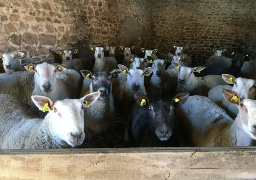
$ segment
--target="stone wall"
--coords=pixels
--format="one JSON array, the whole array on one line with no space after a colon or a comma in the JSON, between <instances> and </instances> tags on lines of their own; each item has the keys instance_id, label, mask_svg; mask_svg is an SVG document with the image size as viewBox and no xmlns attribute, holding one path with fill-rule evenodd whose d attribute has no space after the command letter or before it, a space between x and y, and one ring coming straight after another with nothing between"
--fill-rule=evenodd
<instances>
[{"instance_id":1,"label":"stone wall","mask_svg":"<svg viewBox=\"0 0 256 180\"><path fill-rule=\"evenodd\" d=\"M17 50L21 50L29 52L30 56L47 56L51 54L50 49L63 47L75 47L80 49L80 56L92 55L89 52L89 44L104 45L119 45L130 46L134 45L139 46L144 46L144 44L148 44L146 36L150 34L150 27L147 10L149 6L147 0L142 0L138 1L134 0L25 0L0 0L0 52L12 51Z\"/></svg>"},{"instance_id":2,"label":"stone wall","mask_svg":"<svg viewBox=\"0 0 256 180\"><path fill-rule=\"evenodd\" d=\"M211 55L213 48L237 48L242 43L256 46L256 38L255 34L256 24L256 5L255 1L251 0L242 1L238 0L160 0L151 0L151 4L152 8L151 12L151 25L152 29L151 37L152 41L151 48L157 48L161 51L166 52L170 51L174 52L173 45L189 45L188 53L196 53L207 56ZM205 59L200 59L194 64L202 64Z\"/></svg>"}]
</instances>

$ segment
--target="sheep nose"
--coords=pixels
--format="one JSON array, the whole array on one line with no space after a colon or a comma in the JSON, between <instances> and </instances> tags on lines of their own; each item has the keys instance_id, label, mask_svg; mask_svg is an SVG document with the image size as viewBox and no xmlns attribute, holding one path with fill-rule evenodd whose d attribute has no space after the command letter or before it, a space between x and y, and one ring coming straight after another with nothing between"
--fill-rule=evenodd
<instances>
[{"instance_id":1,"label":"sheep nose","mask_svg":"<svg viewBox=\"0 0 256 180\"><path fill-rule=\"evenodd\" d=\"M181 56L181 53L177 53L178 56Z\"/></svg>"},{"instance_id":2,"label":"sheep nose","mask_svg":"<svg viewBox=\"0 0 256 180\"><path fill-rule=\"evenodd\" d=\"M107 90L105 89L101 89L99 90L101 94L101 95L106 94L107 94Z\"/></svg>"},{"instance_id":3,"label":"sheep nose","mask_svg":"<svg viewBox=\"0 0 256 180\"><path fill-rule=\"evenodd\" d=\"M51 86L48 84L44 84L43 87L46 92L48 92L50 90Z\"/></svg>"},{"instance_id":4,"label":"sheep nose","mask_svg":"<svg viewBox=\"0 0 256 180\"><path fill-rule=\"evenodd\" d=\"M136 91L138 91L140 89L140 85L134 85L134 88L132 88Z\"/></svg>"},{"instance_id":5,"label":"sheep nose","mask_svg":"<svg viewBox=\"0 0 256 180\"><path fill-rule=\"evenodd\" d=\"M127 53L124 55L128 56L130 54Z\"/></svg>"},{"instance_id":6,"label":"sheep nose","mask_svg":"<svg viewBox=\"0 0 256 180\"><path fill-rule=\"evenodd\" d=\"M80 133L73 133L71 132L70 134L72 138L78 141L81 137L82 136L82 132Z\"/></svg>"},{"instance_id":7,"label":"sheep nose","mask_svg":"<svg viewBox=\"0 0 256 180\"><path fill-rule=\"evenodd\" d=\"M136 67L136 69L140 69L140 67Z\"/></svg>"},{"instance_id":8,"label":"sheep nose","mask_svg":"<svg viewBox=\"0 0 256 180\"><path fill-rule=\"evenodd\" d=\"M156 75L161 75L161 71L156 71Z\"/></svg>"},{"instance_id":9,"label":"sheep nose","mask_svg":"<svg viewBox=\"0 0 256 180\"><path fill-rule=\"evenodd\" d=\"M5 64L6 68L10 68L12 66L10 65L6 65Z\"/></svg>"},{"instance_id":10,"label":"sheep nose","mask_svg":"<svg viewBox=\"0 0 256 180\"><path fill-rule=\"evenodd\" d=\"M168 133L168 129L166 128L159 128L159 132L164 135Z\"/></svg>"},{"instance_id":11,"label":"sheep nose","mask_svg":"<svg viewBox=\"0 0 256 180\"><path fill-rule=\"evenodd\" d=\"M101 58L101 54L99 54L98 53L97 58Z\"/></svg>"},{"instance_id":12,"label":"sheep nose","mask_svg":"<svg viewBox=\"0 0 256 180\"><path fill-rule=\"evenodd\" d=\"M178 79L178 84L183 84L184 82L184 80L180 79Z\"/></svg>"},{"instance_id":13,"label":"sheep nose","mask_svg":"<svg viewBox=\"0 0 256 180\"><path fill-rule=\"evenodd\" d=\"M70 59L70 57L66 57L66 60L69 61Z\"/></svg>"}]
</instances>

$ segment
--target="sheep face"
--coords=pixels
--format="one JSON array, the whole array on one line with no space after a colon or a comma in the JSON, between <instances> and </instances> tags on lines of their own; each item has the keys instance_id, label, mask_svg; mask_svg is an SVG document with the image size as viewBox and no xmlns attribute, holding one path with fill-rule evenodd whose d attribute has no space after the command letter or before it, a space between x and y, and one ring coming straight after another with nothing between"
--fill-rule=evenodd
<instances>
[{"instance_id":1,"label":"sheep face","mask_svg":"<svg viewBox=\"0 0 256 180\"><path fill-rule=\"evenodd\" d=\"M100 92L92 93L80 99L65 99L54 103L48 98L44 96L33 96L31 97L36 106L40 109L44 111L50 111L45 118L49 118L50 128L52 136L59 138L59 140L67 142L70 146L74 147L82 144L85 138L84 127L84 107L88 107L94 103L98 99Z\"/></svg>"},{"instance_id":2,"label":"sheep face","mask_svg":"<svg viewBox=\"0 0 256 180\"><path fill-rule=\"evenodd\" d=\"M175 46L175 55L177 56L181 56L179 55L183 54L183 47L177 46Z\"/></svg>"},{"instance_id":3,"label":"sheep face","mask_svg":"<svg viewBox=\"0 0 256 180\"><path fill-rule=\"evenodd\" d=\"M142 65L144 61L144 58L140 58L137 57L133 58L132 65L131 69L132 68L133 69L142 69Z\"/></svg>"},{"instance_id":4,"label":"sheep face","mask_svg":"<svg viewBox=\"0 0 256 180\"><path fill-rule=\"evenodd\" d=\"M59 65L56 67L53 65L49 64L45 62L41 64L39 64L35 67L34 65L29 65L26 67L25 68L29 71L34 71L35 73L35 84L37 84L40 88L43 93L47 93L51 91L52 91L53 88L56 80L56 72L60 72L64 70L65 68Z\"/></svg>"},{"instance_id":5,"label":"sheep face","mask_svg":"<svg viewBox=\"0 0 256 180\"><path fill-rule=\"evenodd\" d=\"M112 46L110 46L109 49L109 55L110 57L114 57L116 47Z\"/></svg>"},{"instance_id":6,"label":"sheep face","mask_svg":"<svg viewBox=\"0 0 256 180\"><path fill-rule=\"evenodd\" d=\"M192 68L184 66L180 66L176 63L172 63L176 66L175 68L179 69L178 78L178 83L181 84L189 84L193 81L190 80L193 79L195 77L193 73L194 72L199 72L206 68L204 67L196 67Z\"/></svg>"},{"instance_id":7,"label":"sheep face","mask_svg":"<svg viewBox=\"0 0 256 180\"><path fill-rule=\"evenodd\" d=\"M242 67L244 62L245 56L242 54L237 54L237 53L233 55L232 65L234 65L236 67Z\"/></svg>"},{"instance_id":8,"label":"sheep face","mask_svg":"<svg viewBox=\"0 0 256 180\"><path fill-rule=\"evenodd\" d=\"M222 54L225 50L226 52L226 49L222 49L218 50L213 49L214 55L215 56L222 56Z\"/></svg>"},{"instance_id":9,"label":"sheep face","mask_svg":"<svg viewBox=\"0 0 256 180\"><path fill-rule=\"evenodd\" d=\"M244 99L240 104L238 107L239 108L240 118L242 121L244 130L248 133L251 137L252 138L256 140L256 101L255 101L248 99Z\"/></svg>"},{"instance_id":10,"label":"sheep face","mask_svg":"<svg viewBox=\"0 0 256 180\"><path fill-rule=\"evenodd\" d=\"M153 74L154 74L159 77L162 75L165 70L166 65L165 60L157 59L158 60L154 60L152 64L152 67L154 67Z\"/></svg>"},{"instance_id":11,"label":"sheep face","mask_svg":"<svg viewBox=\"0 0 256 180\"><path fill-rule=\"evenodd\" d=\"M95 50L95 54L94 55L96 59L103 58L104 58L104 48L102 47L95 47L94 52Z\"/></svg>"},{"instance_id":12,"label":"sheep face","mask_svg":"<svg viewBox=\"0 0 256 180\"><path fill-rule=\"evenodd\" d=\"M153 53L153 50L145 50L145 57L146 59L149 55L151 57Z\"/></svg>"},{"instance_id":13,"label":"sheep face","mask_svg":"<svg viewBox=\"0 0 256 180\"><path fill-rule=\"evenodd\" d=\"M2 58L3 63L3 67L6 72L12 72L18 70L20 66L20 62L19 58L23 57L24 55L24 53L20 52L10 52L12 53L8 53L0 54L0 58Z\"/></svg>"},{"instance_id":14,"label":"sheep face","mask_svg":"<svg viewBox=\"0 0 256 180\"><path fill-rule=\"evenodd\" d=\"M109 96L110 92L111 94L112 89L111 76L112 78L111 74L104 71L105 72L97 72L92 75L91 79L92 83L91 84L93 92L100 92L99 100L100 99L104 99Z\"/></svg>"},{"instance_id":15,"label":"sheep face","mask_svg":"<svg viewBox=\"0 0 256 180\"><path fill-rule=\"evenodd\" d=\"M129 47L125 47L124 50L124 56L128 56L131 55L131 49Z\"/></svg>"}]
</instances>

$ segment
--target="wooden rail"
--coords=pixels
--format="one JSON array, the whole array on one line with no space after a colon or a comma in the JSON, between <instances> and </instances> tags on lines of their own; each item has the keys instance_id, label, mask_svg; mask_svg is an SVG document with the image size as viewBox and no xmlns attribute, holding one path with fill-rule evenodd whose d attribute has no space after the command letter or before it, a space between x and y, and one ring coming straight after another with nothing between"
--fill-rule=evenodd
<instances>
[{"instance_id":1,"label":"wooden rail","mask_svg":"<svg viewBox=\"0 0 256 180\"><path fill-rule=\"evenodd\" d=\"M252 147L243 148L238 147L226 148L221 148L136 148L114 149L71 149L49 150L0 150L0 180L7 180L16 179L14 180L35 179L52 180L63 179L73 180L80 179L115 179L113 180L126 179L130 180L137 179L154 179L158 180L173 179L205 179L256 179L256 148Z\"/></svg>"}]
</instances>

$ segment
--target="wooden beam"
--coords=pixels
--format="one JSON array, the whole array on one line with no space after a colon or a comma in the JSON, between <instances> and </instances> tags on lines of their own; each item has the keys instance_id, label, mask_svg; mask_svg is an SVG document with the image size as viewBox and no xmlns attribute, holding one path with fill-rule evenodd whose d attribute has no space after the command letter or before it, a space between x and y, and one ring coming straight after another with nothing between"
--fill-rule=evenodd
<instances>
[{"instance_id":1,"label":"wooden beam","mask_svg":"<svg viewBox=\"0 0 256 180\"><path fill-rule=\"evenodd\" d=\"M252 147L244 148L237 148L140 148L118 149L71 149L49 150L0 150L0 180L11 179L19 180L24 179L45 179L43 180L72 179L138 179L190 179L254 179L256 176L256 148Z\"/></svg>"}]
</instances>

